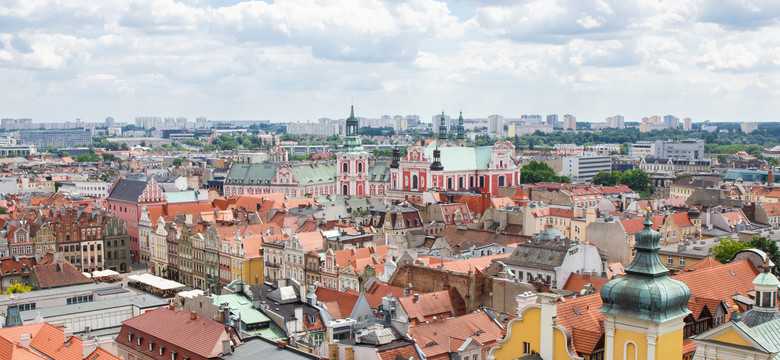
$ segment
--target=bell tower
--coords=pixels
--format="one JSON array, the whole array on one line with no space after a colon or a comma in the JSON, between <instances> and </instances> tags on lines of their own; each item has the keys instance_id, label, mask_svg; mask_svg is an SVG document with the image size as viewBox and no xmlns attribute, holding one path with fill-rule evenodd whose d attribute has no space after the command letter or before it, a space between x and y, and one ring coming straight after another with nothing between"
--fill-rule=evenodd
<instances>
[{"instance_id":1,"label":"bell tower","mask_svg":"<svg viewBox=\"0 0 780 360\"><path fill-rule=\"evenodd\" d=\"M351 107L349 117L346 121L345 127L346 135L341 151L337 155L337 193L343 195L353 195L362 196L366 195L369 153L364 150L358 133L359 129L359 123L354 114L354 107Z\"/></svg>"}]
</instances>

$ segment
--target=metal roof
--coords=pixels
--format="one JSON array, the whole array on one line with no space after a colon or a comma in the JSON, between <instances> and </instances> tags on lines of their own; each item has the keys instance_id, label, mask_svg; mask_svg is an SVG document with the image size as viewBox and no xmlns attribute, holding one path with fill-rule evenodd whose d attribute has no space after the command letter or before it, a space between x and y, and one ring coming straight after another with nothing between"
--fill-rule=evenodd
<instances>
[{"instance_id":1,"label":"metal roof","mask_svg":"<svg viewBox=\"0 0 780 360\"><path fill-rule=\"evenodd\" d=\"M155 308L170 305L167 301L148 294L140 294L142 295L129 296L68 305L58 306L25 311L21 312L21 316L24 321L32 320L39 313L44 319L72 314L96 311L104 310L128 306L134 306L142 309Z\"/></svg>"}]
</instances>

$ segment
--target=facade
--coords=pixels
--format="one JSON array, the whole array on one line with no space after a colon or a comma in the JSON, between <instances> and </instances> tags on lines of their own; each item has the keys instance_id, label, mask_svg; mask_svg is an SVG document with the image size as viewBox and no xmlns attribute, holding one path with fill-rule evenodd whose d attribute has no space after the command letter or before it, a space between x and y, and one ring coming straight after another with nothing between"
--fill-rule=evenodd
<instances>
[{"instance_id":1,"label":"facade","mask_svg":"<svg viewBox=\"0 0 780 360\"><path fill-rule=\"evenodd\" d=\"M498 195L498 188L512 186L518 184L520 175L519 168L513 158L514 146L509 142L497 142L494 146L478 147L465 147L453 146L439 147L438 141L433 141L427 147L415 146L407 148L407 157L394 156L391 166L391 174L390 189L387 194L391 198L402 199L406 196L419 196L423 192L429 189L435 189L451 191L477 190L483 193Z\"/></svg>"},{"instance_id":2,"label":"facade","mask_svg":"<svg viewBox=\"0 0 780 360\"><path fill-rule=\"evenodd\" d=\"M92 133L88 130L68 130L66 131L24 131L20 132L20 139L22 144L34 145L38 149L43 149L63 147L73 147L79 145L87 145L92 143Z\"/></svg>"},{"instance_id":3,"label":"facade","mask_svg":"<svg viewBox=\"0 0 780 360\"><path fill-rule=\"evenodd\" d=\"M561 175L569 177L574 183L583 184L589 184L598 172L603 171L607 172L611 171L612 161L611 157L607 156L568 156L562 158L562 168Z\"/></svg>"},{"instance_id":4,"label":"facade","mask_svg":"<svg viewBox=\"0 0 780 360\"><path fill-rule=\"evenodd\" d=\"M504 117L501 115L489 115L488 118L488 132L492 134L503 133L504 131ZM434 123L437 121L434 119ZM433 132L436 133L436 131Z\"/></svg>"},{"instance_id":5,"label":"facade","mask_svg":"<svg viewBox=\"0 0 780 360\"><path fill-rule=\"evenodd\" d=\"M62 183L58 190L58 192L88 197L107 198L111 187L109 183L104 181L84 180L71 180Z\"/></svg>"},{"instance_id":6,"label":"facade","mask_svg":"<svg viewBox=\"0 0 780 360\"><path fill-rule=\"evenodd\" d=\"M295 123L286 125L286 132L290 134L301 134L299 135L310 134L327 136L338 135L339 133L338 124L329 124L307 123Z\"/></svg>"},{"instance_id":7,"label":"facade","mask_svg":"<svg viewBox=\"0 0 780 360\"><path fill-rule=\"evenodd\" d=\"M108 210L125 222L129 234L131 239L131 254L132 262L136 263L141 261L140 253L141 243L143 241L143 246L148 250L148 238L139 241L139 225L142 209L145 205L148 208L158 206L162 206L166 201L166 197L161 188L153 178L147 179L143 173L138 179L119 179L112 189L107 199Z\"/></svg>"},{"instance_id":8,"label":"facade","mask_svg":"<svg viewBox=\"0 0 780 360\"><path fill-rule=\"evenodd\" d=\"M567 114L563 116L563 130L575 130L577 129L576 122L576 118L569 114Z\"/></svg>"},{"instance_id":9,"label":"facade","mask_svg":"<svg viewBox=\"0 0 780 360\"><path fill-rule=\"evenodd\" d=\"M127 229L122 221L117 216L112 216L105 225L104 244L105 259L104 264L104 268L120 272L126 272L131 270L130 266L131 262L130 255L130 238Z\"/></svg>"}]
</instances>

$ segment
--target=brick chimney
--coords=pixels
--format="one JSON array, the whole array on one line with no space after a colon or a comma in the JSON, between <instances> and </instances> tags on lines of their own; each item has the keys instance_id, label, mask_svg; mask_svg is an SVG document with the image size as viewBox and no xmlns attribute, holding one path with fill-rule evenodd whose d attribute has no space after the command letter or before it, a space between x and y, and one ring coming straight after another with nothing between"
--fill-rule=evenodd
<instances>
[{"instance_id":1,"label":"brick chimney","mask_svg":"<svg viewBox=\"0 0 780 360\"><path fill-rule=\"evenodd\" d=\"M196 320L197 318L197 313L195 311L191 311L190 314L190 319L192 320Z\"/></svg>"}]
</instances>

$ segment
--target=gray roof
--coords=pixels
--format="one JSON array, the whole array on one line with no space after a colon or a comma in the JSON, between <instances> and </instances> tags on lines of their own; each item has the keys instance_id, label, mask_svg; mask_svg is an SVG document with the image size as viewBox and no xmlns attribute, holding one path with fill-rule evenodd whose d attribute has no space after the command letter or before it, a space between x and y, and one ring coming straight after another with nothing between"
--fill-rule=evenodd
<instances>
[{"instance_id":1,"label":"gray roof","mask_svg":"<svg viewBox=\"0 0 780 360\"><path fill-rule=\"evenodd\" d=\"M506 264L548 270L553 270L557 267L561 266L566 256L568 249L575 244L565 240L557 243L553 242L546 242L539 244L528 243L524 244L519 244L511 255L507 258L499 259L494 261L500 261Z\"/></svg>"},{"instance_id":2,"label":"gray roof","mask_svg":"<svg viewBox=\"0 0 780 360\"><path fill-rule=\"evenodd\" d=\"M21 312L21 318L25 321L34 319L39 312L44 319L52 317L57 317L65 315L111 309L120 307L133 306L143 309L160 307L169 305L167 301L148 294L140 294L142 295L129 296L95 301L83 303L43 308Z\"/></svg>"},{"instance_id":3,"label":"gray roof","mask_svg":"<svg viewBox=\"0 0 780 360\"><path fill-rule=\"evenodd\" d=\"M110 200L115 200L136 203L146 187L147 182L133 179L128 179L124 178L119 180L113 188L108 198Z\"/></svg>"},{"instance_id":4,"label":"gray roof","mask_svg":"<svg viewBox=\"0 0 780 360\"><path fill-rule=\"evenodd\" d=\"M11 302L12 295L17 303L23 303L37 299L55 296L67 297L71 294L81 294L95 292L102 290L120 288L117 285L109 283L89 283L53 289L44 289L10 295L0 295L0 305L6 305Z\"/></svg>"},{"instance_id":5,"label":"gray roof","mask_svg":"<svg viewBox=\"0 0 780 360\"><path fill-rule=\"evenodd\" d=\"M231 354L220 357L227 360L259 359L259 357L264 358L278 360L318 359L320 358L312 354L307 354L302 351L289 348L281 349L274 343L258 338L249 339L243 338L244 344L235 348L235 351Z\"/></svg>"}]
</instances>

